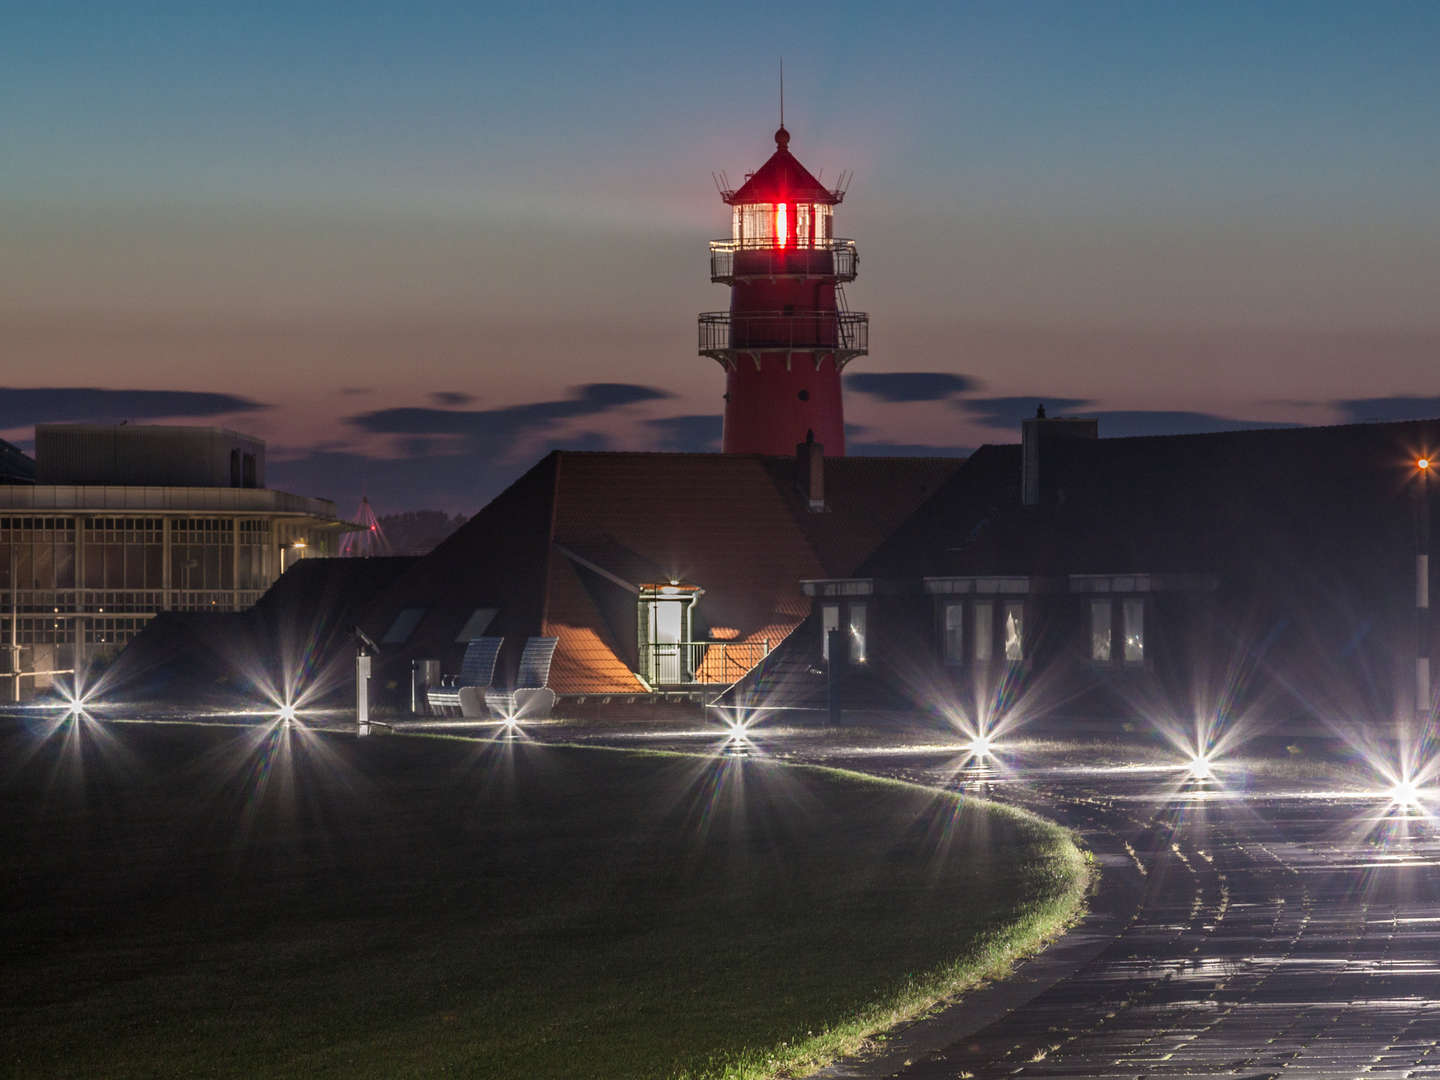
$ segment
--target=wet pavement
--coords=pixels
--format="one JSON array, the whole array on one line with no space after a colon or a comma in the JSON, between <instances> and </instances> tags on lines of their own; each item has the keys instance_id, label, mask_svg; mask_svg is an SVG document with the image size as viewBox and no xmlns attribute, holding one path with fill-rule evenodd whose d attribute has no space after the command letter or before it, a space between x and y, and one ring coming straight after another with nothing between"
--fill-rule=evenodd
<instances>
[{"instance_id":1,"label":"wet pavement","mask_svg":"<svg viewBox=\"0 0 1440 1080\"><path fill-rule=\"evenodd\" d=\"M1214 781L1189 780L1184 759L1150 751L1134 756L1114 740L1094 745L1051 739L1002 747L993 763L977 763L956 740L933 735L756 730L746 752L799 762L822 763L979 795L1030 809L1072 827L1104 871L1086 918L1054 948L1021 966L1011 979L976 992L880 1041L870 1054L830 1066L824 1077L991 1078L1388 1078L1440 1076L1440 837L1428 814L1390 804L1388 791L1338 779L1332 766L1246 760L1218 763ZM696 751L718 745L714 729L640 734L634 728L535 727L524 737Z\"/></svg>"}]
</instances>

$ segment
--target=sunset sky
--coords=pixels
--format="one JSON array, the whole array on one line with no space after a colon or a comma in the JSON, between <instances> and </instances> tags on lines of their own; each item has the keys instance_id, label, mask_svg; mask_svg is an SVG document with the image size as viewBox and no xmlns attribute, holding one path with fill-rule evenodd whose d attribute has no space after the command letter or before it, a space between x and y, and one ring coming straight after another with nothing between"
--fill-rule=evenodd
<instances>
[{"instance_id":1,"label":"sunset sky","mask_svg":"<svg viewBox=\"0 0 1440 1080\"><path fill-rule=\"evenodd\" d=\"M858 241L862 269L848 300L871 315L871 354L848 369L850 452L955 453L988 441L1012 441L1034 402L1101 417L1102 435L1207 430L1250 423L1317 423L1440 415L1440 7L1432 3L1144 3L846 4L815 5L416 5L244 5L247 15L121 14L119 4L71 14L0 14L0 436L28 448L36 421L119 419L224 424L268 440L271 486L333 498L348 512L366 490L381 513L423 507L472 512L548 448L711 449L718 438L723 372L695 353L695 313L727 306L725 289L709 283L705 243L730 227L710 172L741 178L772 152L781 54L792 151L815 173L856 172L835 230Z\"/></svg>"}]
</instances>

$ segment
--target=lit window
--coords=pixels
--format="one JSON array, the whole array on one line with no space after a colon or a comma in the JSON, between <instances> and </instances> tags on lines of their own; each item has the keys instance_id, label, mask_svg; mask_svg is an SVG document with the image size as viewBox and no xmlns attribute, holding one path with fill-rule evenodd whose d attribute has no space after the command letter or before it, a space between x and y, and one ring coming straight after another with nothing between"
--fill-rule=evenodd
<instances>
[{"instance_id":1,"label":"lit window","mask_svg":"<svg viewBox=\"0 0 1440 1080\"><path fill-rule=\"evenodd\" d=\"M985 662L991 660L993 644L993 602L988 600L975 601L973 609L974 618L973 657L976 662Z\"/></svg>"},{"instance_id":2,"label":"lit window","mask_svg":"<svg viewBox=\"0 0 1440 1080\"><path fill-rule=\"evenodd\" d=\"M1112 606L1110 600L1096 600L1090 601L1090 655L1092 660L1098 662L1110 662L1112 653Z\"/></svg>"},{"instance_id":3,"label":"lit window","mask_svg":"<svg viewBox=\"0 0 1440 1080\"><path fill-rule=\"evenodd\" d=\"M849 606L849 622L851 657L852 662L861 663L865 662L867 658L867 606L862 603L852 602Z\"/></svg>"},{"instance_id":4,"label":"lit window","mask_svg":"<svg viewBox=\"0 0 1440 1080\"><path fill-rule=\"evenodd\" d=\"M829 657L829 650L830 632L839 628L839 606L835 604L824 604L822 608L822 628L821 649L822 657L828 661Z\"/></svg>"},{"instance_id":5,"label":"lit window","mask_svg":"<svg viewBox=\"0 0 1440 1080\"><path fill-rule=\"evenodd\" d=\"M1005 613L1004 619L1005 657L1007 661L1019 661L1023 659L1023 604L1012 602L1006 604L1004 609Z\"/></svg>"},{"instance_id":6,"label":"lit window","mask_svg":"<svg viewBox=\"0 0 1440 1080\"><path fill-rule=\"evenodd\" d=\"M1124 659L1126 663L1139 663L1144 661L1144 598L1127 598L1122 603L1122 610L1124 641Z\"/></svg>"},{"instance_id":7,"label":"lit window","mask_svg":"<svg viewBox=\"0 0 1440 1080\"><path fill-rule=\"evenodd\" d=\"M775 235L777 247L782 248L786 246L788 235L787 206L784 202L776 204L775 215Z\"/></svg>"},{"instance_id":8,"label":"lit window","mask_svg":"<svg viewBox=\"0 0 1440 1080\"><path fill-rule=\"evenodd\" d=\"M960 664L963 660L963 638L964 604L957 602L944 604L944 615L943 628L944 634L943 645L944 659L947 664Z\"/></svg>"}]
</instances>

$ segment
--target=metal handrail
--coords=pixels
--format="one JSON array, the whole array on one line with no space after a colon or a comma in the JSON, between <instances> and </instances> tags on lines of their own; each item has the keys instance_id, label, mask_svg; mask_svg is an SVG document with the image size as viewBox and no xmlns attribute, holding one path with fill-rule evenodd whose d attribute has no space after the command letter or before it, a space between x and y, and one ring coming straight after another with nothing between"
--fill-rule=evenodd
<instances>
[{"instance_id":1,"label":"metal handrail","mask_svg":"<svg viewBox=\"0 0 1440 1080\"><path fill-rule=\"evenodd\" d=\"M746 674L769 654L769 640L743 642L723 641L694 641L659 643L649 643L642 646L642 668L649 682L659 685L689 684L708 685L731 685Z\"/></svg>"},{"instance_id":2,"label":"metal handrail","mask_svg":"<svg viewBox=\"0 0 1440 1080\"><path fill-rule=\"evenodd\" d=\"M753 311L735 316L728 312L705 312L698 316L699 352L703 355L723 354L734 350L797 349L840 352L852 356L868 353L868 313L829 310Z\"/></svg>"},{"instance_id":3,"label":"metal handrail","mask_svg":"<svg viewBox=\"0 0 1440 1080\"><path fill-rule=\"evenodd\" d=\"M840 282L854 281L858 271L858 254L853 240L844 239L821 240L809 244L778 247L771 241L722 239L710 242L710 274L712 282L731 285L737 278L768 277L811 277L830 278Z\"/></svg>"},{"instance_id":4,"label":"metal handrail","mask_svg":"<svg viewBox=\"0 0 1440 1080\"><path fill-rule=\"evenodd\" d=\"M771 250L780 251L835 250L855 247L855 240L845 238L830 238L816 239L804 242L789 243L783 248L777 246L773 237L768 238L746 238L738 240L731 238L721 238L710 241L710 251L748 251Z\"/></svg>"}]
</instances>

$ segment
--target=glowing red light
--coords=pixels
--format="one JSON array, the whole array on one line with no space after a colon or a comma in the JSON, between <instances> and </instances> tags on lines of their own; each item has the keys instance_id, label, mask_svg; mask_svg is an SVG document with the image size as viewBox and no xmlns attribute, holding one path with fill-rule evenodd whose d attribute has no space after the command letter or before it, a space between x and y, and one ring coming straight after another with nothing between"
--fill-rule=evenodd
<instances>
[{"instance_id":1,"label":"glowing red light","mask_svg":"<svg viewBox=\"0 0 1440 1080\"><path fill-rule=\"evenodd\" d=\"M788 230L787 219L787 205L779 202L776 206L775 223L775 230L778 247L782 248L786 247Z\"/></svg>"}]
</instances>

